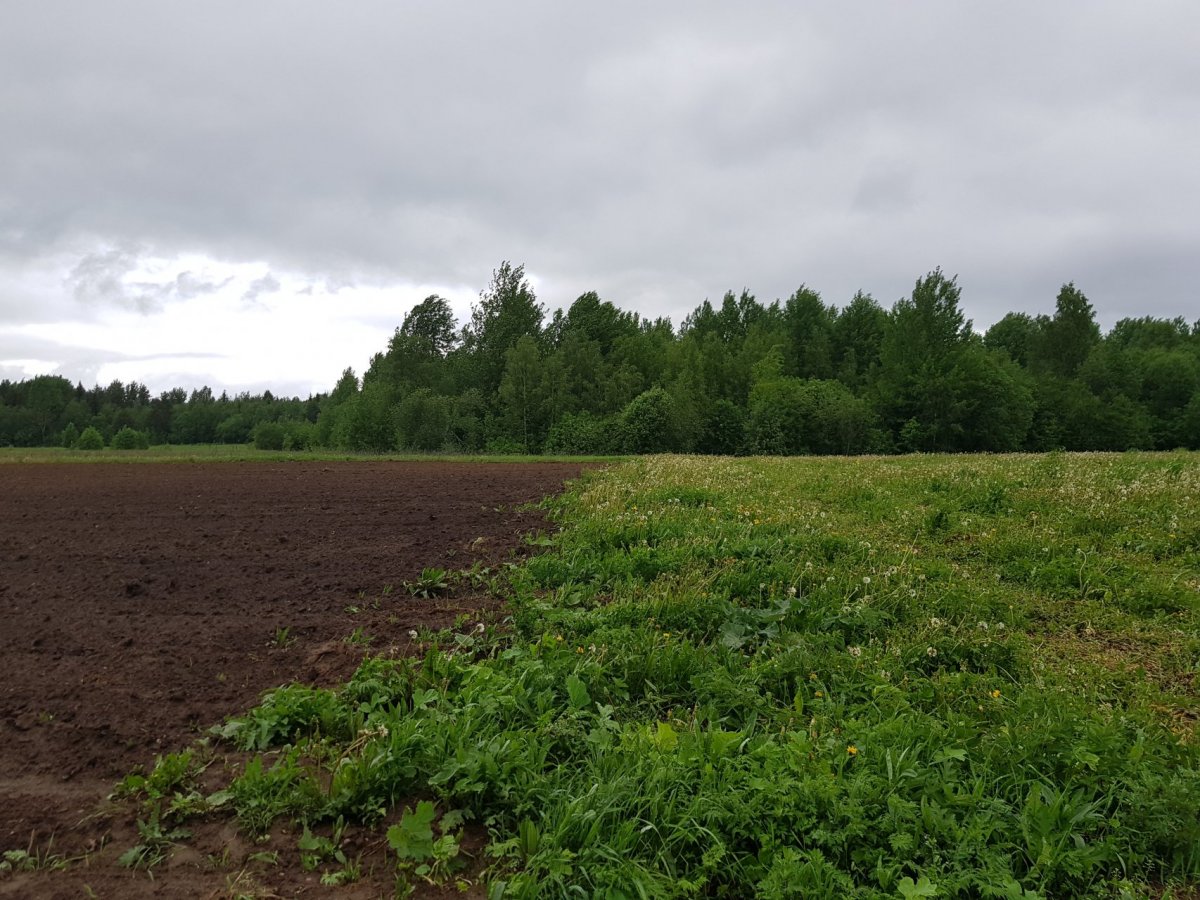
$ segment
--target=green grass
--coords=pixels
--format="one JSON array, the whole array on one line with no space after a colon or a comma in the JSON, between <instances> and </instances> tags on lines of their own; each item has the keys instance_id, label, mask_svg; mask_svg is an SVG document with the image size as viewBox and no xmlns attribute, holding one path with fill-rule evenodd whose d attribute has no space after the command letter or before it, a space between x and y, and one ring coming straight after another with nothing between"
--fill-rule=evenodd
<instances>
[{"instance_id":1,"label":"green grass","mask_svg":"<svg viewBox=\"0 0 1200 900\"><path fill-rule=\"evenodd\" d=\"M308 822L392 822L400 882L453 877L461 822L486 831L489 897L977 897L1012 898L1184 896L1200 882L1200 624L1200 456L1159 454L743 460L651 457L587 475L551 506L562 527L550 550L511 572L509 627L444 633L420 660L368 659L342 690L282 687L221 733L255 756L230 788L239 815L255 831L282 815Z\"/></svg>"},{"instance_id":2,"label":"green grass","mask_svg":"<svg viewBox=\"0 0 1200 900\"><path fill-rule=\"evenodd\" d=\"M619 462L623 457L403 453L374 454L322 449L310 451L278 451L258 450L249 445L199 444L195 445L158 445L146 450L106 450L90 451L49 447L35 448L0 448L0 464L82 462L191 462L308 461L419 461L520 463L529 462Z\"/></svg>"}]
</instances>

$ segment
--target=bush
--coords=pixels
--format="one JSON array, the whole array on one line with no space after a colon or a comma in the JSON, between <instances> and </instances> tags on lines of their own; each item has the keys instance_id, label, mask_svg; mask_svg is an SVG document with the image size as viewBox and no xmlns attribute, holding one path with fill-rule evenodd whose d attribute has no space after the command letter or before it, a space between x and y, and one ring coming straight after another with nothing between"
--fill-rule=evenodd
<instances>
[{"instance_id":1,"label":"bush","mask_svg":"<svg viewBox=\"0 0 1200 900\"><path fill-rule=\"evenodd\" d=\"M866 401L856 397L840 382L783 377L756 384L751 392L747 442L752 452L768 454L858 454L868 452L875 442L874 417Z\"/></svg>"},{"instance_id":2,"label":"bush","mask_svg":"<svg viewBox=\"0 0 1200 900\"><path fill-rule=\"evenodd\" d=\"M262 422L254 430L253 440L255 448L259 450L278 451L283 450L286 437L286 431L283 425L277 422Z\"/></svg>"},{"instance_id":3,"label":"bush","mask_svg":"<svg viewBox=\"0 0 1200 900\"><path fill-rule=\"evenodd\" d=\"M112 449L123 450L141 450L148 449L150 445L149 438L144 432L125 426L120 429L114 436L111 443Z\"/></svg>"},{"instance_id":4,"label":"bush","mask_svg":"<svg viewBox=\"0 0 1200 900\"><path fill-rule=\"evenodd\" d=\"M281 449L291 451L304 451L312 449L317 444L317 426L313 423L303 419L285 420L279 422L285 432Z\"/></svg>"},{"instance_id":5,"label":"bush","mask_svg":"<svg viewBox=\"0 0 1200 900\"><path fill-rule=\"evenodd\" d=\"M627 405L621 416L621 433L624 450L634 453L656 453L679 449L679 431L674 404L670 395L661 388L653 388L636 397Z\"/></svg>"},{"instance_id":6,"label":"bush","mask_svg":"<svg viewBox=\"0 0 1200 900\"><path fill-rule=\"evenodd\" d=\"M68 424L62 433L60 441L61 446L68 449L75 447L79 439L80 435L78 430L73 422Z\"/></svg>"},{"instance_id":7,"label":"bush","mask_svg":"<svg viewBox=\"0 0 1200 900\"><path fill-rule=\"evenodd\" d=\"M545 452L553 454L588 455L601 455L615 451L615 437L618 431L616 423L613 418L600 418L584 412L576 414L566 414L551 427L544 448Z\"/></svg>"},{"instance_id":8,"label":"bush","mask_svg":"<svg viewBox=\"0 0 1200 900\"><path fill-rule=\"evenodd\" d=\"M88 426L82 433L75 445L76 449L83 450L100 450L104 449L105 443L102 435L94 426Z\"/></svg>"}]
</instances>

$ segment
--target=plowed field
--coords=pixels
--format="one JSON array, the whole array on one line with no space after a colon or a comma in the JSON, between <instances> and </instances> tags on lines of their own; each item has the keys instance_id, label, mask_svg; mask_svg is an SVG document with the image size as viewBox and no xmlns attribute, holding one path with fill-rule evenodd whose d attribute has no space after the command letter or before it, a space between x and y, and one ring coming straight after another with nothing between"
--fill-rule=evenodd
<instances>
[{"instance_id":1,"label":"plowed field","mask_svg":"<svg viewBox=\"0 0 1200 900\"><path fill-rule=\"evenodd\" d=\"M417 600L402 588L427 566L453 570L496 565L522 552L522 535L544 526L541 514L522 507L560 489L581 467L568 464L483 464L427 462L307 462L295 463L0 465L0 849L45 849L52 837L54 854L74 856L94 851L91 859L51 878L0 880L0 890L78 897L84 883L106 896L145 894L189 896L225 881L175 877L135 883L108 870L130 828L104 799L120 776L190 742L216 722L253 704L263 690L290 681L332 685L350 674L366 651L404 653L413 628L446 626L485 613L496 601L461 585L447 596Z\"/></svg>"}]
</instances>

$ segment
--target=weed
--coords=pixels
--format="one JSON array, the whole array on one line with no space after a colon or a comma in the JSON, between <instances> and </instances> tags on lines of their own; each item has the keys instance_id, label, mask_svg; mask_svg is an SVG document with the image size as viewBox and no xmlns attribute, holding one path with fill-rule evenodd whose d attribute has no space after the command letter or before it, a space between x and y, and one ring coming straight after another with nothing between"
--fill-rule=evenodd
<instances>
[{"instance_id":1,"label":"weed","mask_svg":"<svg viewBox=\"0 0 1200 900\"><path fill-rule=\"evenodd\" d=\"M410 595L418 598L431 599L450 591L450 581L449 574L446 570L439 568L424 568L417 580L404 582L404 586Z\"/></svg>"},{"instance_id":2,"label":"weed","mask_svg":"<svg viewBox=\"0 0 1200 900\"><path fill-rule=\"evenodd\" d=\"M122 854L117 861L120 865L129 868L151 869L163 861L174 844L190 836L190 831L180 828L165 829L156 808L145 821L139 818L136 824L140 839L139 843Z\"/></svg>"}]
</instances>

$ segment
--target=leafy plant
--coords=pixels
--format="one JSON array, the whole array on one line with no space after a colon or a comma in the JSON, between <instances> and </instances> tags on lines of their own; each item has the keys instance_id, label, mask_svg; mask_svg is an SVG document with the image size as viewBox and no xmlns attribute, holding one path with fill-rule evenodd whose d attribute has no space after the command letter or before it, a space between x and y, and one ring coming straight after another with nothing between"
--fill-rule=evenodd
<instances>
[{"instance_id":1,"label":"leafy plant","mask_svg":"<svg viewBox=\"0 0 1200 900\"><path fill-rule=\"evenodd\" d=\"M404 582L404 587L412 596L425 599L430 599L450 591L449 573L445 570L440 568L425 568L418 579Z\"/></svg>"}]
</instances>

